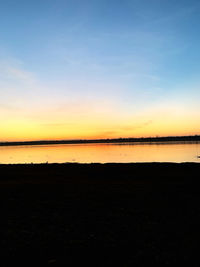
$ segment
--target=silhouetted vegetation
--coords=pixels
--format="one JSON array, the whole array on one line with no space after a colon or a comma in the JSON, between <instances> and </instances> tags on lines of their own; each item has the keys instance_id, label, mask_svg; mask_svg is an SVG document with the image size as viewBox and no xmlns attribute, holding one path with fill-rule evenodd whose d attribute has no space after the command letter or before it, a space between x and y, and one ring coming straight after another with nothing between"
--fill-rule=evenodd
<instances>
[{"instance_id":1,"label":"silhouetted vegetation","mask_svg":"<svg viewBox=\"0 0 200 267\"><path fill-rule=\"evenodd\" d=\"M49 140L31 141L11 142L0 142L0 146L9 146L30 145L44 145L65 144L79 144L100 143L131 143L129 142L136 143L143 143L164 142L199 142L200 140L200 135L195 135L191 136L177 136L157 137L151 137L131 138L126 138L106 139L95 139L87 140L83 139L75 140Z\"/></svg>"}]
</instances>

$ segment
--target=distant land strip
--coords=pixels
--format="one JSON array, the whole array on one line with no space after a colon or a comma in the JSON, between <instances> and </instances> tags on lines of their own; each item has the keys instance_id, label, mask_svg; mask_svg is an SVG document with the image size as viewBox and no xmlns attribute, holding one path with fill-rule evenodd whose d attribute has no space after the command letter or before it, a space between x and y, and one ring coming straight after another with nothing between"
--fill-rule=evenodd
<instances>
[{"instance_id":1,"label":"distant land strip","mask_svg":"<svg viewBox=\"0 0 200 267\"><path fill-rule=\"evenodd\" d=\"M65 144L80 144L101 143L143 143L164 142L199 142L200 140L200 135L195 135L191 136L178 136L158 137L151 137L131 138L126 138L106 139L96 139L86 140L82 139L74 140L49 140L31 141L27 141L7 142L0 142L0 146L19 146L24 145L22 146L29 145L44 145Z\"/></svg>"}]
</instances>

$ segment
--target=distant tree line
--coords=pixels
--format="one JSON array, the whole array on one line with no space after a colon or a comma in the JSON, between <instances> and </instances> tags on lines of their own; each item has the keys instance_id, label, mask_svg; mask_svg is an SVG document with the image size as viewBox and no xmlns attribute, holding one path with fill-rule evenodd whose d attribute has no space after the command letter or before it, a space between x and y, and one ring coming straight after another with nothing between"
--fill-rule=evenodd
<instances>
[{"instance_id":1,"label":"distant tree line","mask_svg":"<svg viewBox=\"0 0 200 267\"><path fill-rule=\"evenodd\" d=\"M126 138L106 139L96 139L86 140L82 139L78 140L46 140L36 141L6 142L0 142L0 146L10 146L31 145L43 145L64 144L78 144L99 143L136 143L141 142L145 143L162 142L199 142L200 140L200 135L194 135L192 136L177 136L157 137L150 137L130 138Z\"/></svg>"}]
</instances>

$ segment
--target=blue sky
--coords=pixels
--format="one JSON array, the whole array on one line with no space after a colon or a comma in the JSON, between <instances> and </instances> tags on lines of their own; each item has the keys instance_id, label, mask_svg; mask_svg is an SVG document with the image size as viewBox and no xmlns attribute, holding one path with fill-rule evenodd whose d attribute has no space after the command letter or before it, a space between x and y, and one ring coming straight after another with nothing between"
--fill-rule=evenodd
<instances>
[{"instance_id":1,"label":"blue sky","mask_svg":"<svg viewBox=\"0 0 200 267\"><path fill-rule=\"evenodd\" d=\"M72 1L56 0L15 1L8 0L0 2L0 108L1 134L0 139L21 139L99 137L137 136L142 135L195 134L199 133L199 121L200 109L199 105L200 41L199 31L200 21L200 1L128 0L121 1L117 0L92 0ZM23 129L18 131L16 127Z\"/></svg>"}]
</instances>

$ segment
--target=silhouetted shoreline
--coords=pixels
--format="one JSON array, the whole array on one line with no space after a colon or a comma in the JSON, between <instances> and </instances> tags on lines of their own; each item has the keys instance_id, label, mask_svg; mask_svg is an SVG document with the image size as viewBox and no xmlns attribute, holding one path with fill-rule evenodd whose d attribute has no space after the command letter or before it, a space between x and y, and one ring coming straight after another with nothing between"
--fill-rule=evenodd
<instances>
[{"instance_id":1,"label":"silhouetted shoreline","mask_svg":"<svg viewBox=\"0 0 200 267\"><path fill-rule=\"evenodd\" d=\"M200 163L149 163L127 164L33 164L11 165L0 165L1 236L1 262L6 262L6 266L11 266L19 262L31 266L51 264L58 266L79 266L80 264L90 266L173 266L184 263L190 266L199 266L200 215L199 211L200 195Z\"/></svg>"},{"instance_id":2,"label":"silhouetted shoreline","mask_svg":"<svg viewBox=\"0 0 200 267\"><path fill-rule=\"evenodd\" d=\"M178 136L158 137L154 137L134 138L126 138L106 139L96 139L86 140L82 139L78 140L50 140L32 141L28 141L8 142L0 142L0 146L19 146L24 145L22 146L29 145L45 145L66 144L77 144L104 143L131 143L129 142L136 143L144 143L165 142L199 142L200 140L200 135L195 135L193 136Z\"/></svg>"}]
</instances>

